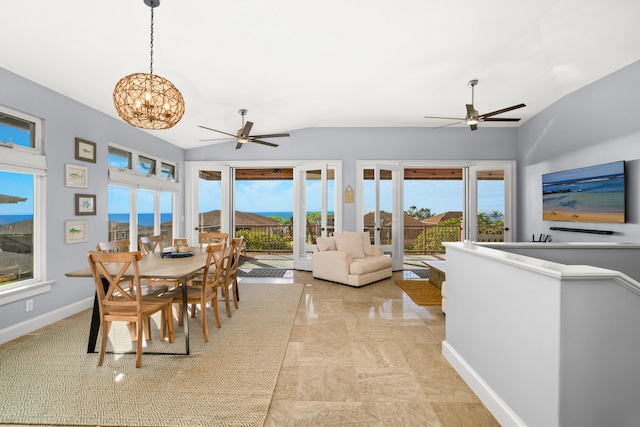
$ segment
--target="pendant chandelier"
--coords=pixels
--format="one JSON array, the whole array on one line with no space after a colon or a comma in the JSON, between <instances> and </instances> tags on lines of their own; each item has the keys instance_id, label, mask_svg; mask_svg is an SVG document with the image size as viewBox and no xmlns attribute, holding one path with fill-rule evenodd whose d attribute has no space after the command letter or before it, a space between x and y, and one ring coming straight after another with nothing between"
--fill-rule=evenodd
<instances>
[{"instance_id":1,"label":"pendant chandelier","mask_svg":"<svg viewBox=\"0 0 640 427\"><path fill-rule=\"evenodd\" d=\"M160 76L153 74L153 38L154 8L160 5L160 0L144 0L145 4L151 8L150 67L150 73L136 73L125 76L116 84L113 94L114 105L120 117L128 123L138 128L159 130L171 128L179 122L184 113L184 100L179 90L168 80Z\"/></svg>"}]
</instances>

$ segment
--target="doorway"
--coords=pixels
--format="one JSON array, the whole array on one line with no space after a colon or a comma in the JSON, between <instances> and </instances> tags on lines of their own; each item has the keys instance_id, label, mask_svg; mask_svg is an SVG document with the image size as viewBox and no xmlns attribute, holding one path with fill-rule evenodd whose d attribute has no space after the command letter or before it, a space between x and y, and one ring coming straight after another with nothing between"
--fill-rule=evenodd
<instances>
[{"instance_id":1,"label":"doorway","mask_svg":"<svg viewBox=\"0 0 640 427\"><path fill-rule=\"evenodd\" d=\"M270 269L289 270L293 268L311 270L310 254L317 235L326 235L327 231L340 226L339 216L341 208L334 209L336 194L335 188L339 183L339 162L321 164L308 162L283 163L255 162L186 162L185 187L185 218L186 236L190 242L197 242L199 231L217 231L228 232L231 237L243 236L245 240L243 259L247 269Z\"/></svg>"}]
</instances>

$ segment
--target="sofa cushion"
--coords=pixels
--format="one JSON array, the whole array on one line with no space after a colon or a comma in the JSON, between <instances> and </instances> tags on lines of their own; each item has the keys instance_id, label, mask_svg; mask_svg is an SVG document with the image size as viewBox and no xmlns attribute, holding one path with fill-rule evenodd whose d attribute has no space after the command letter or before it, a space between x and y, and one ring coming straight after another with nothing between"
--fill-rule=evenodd
<instances>
[{"instance_id":1,"label":"sofa cushion","mask_svg":"<svg viewBox=\"0 0 640 427\"><path fill-rule=\"evenodd\" d=\"M345 232L343 233L338 233L333 236L335 241L337 250L340 251L351 253L354 258L360 258L364 257L363 239L360 233L350 232Z\"/></svg>"},{"instance_id":2,"label":"sofa cushion","mask_svg":"<svg viewBox=\"0 0 640 427\"><path fill-rule=\"evenodd\" d=\"M316 242L319 251L337 250L335 239L332 237L318 237L316 238Z\"/></svg>"},{"instance_id":3,"label":"sofa cushion","mask_svg":"<svg viewBox=\"0 0 640 427\"><path fill-rule=\"evenodd\" d=\"M374 256L372 257L354 258L350 265L349 272L351 274L360 275L386 269L392 267L392 259L387 256Z\"/></svg>"}]
</instances>

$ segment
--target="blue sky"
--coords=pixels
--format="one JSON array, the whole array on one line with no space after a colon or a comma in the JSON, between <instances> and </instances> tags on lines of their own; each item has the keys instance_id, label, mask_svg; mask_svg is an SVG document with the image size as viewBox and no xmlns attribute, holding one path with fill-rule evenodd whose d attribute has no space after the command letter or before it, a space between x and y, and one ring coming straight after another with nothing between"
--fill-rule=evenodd
<instances>
[{"instance_id":1,"label":"blue sky","mask_svg":"<svg viewBox=\"0 0 640 427\"><path fill-rule=\"evenodd\" d=\"M254 212L293 211L293 181L237 181L236 186L236 209L240 211ZM462 181L445 180L441 181L424 181L406 180L404 186L404 211L413 206L420 208L430 208L433 214L438 214L450 211L462 211L463 198L462 187ZM502 181L479 181L480 204L479 211L489 213L495 211L504 212L504 186ZM200 180L200 191L201 197L204 202L200 209L200 213L220 208L220 181L210 181ZM314 182L308 186L308 211L320 211L320 184ZM373 205L373 198L368 196L373 192L373 181L368 181L365 187L365 210L371 210ZM380 208L387 211L391 210L390 202L384 196ZM383 184L383 194L390 195L390 189ZM334 209L330 205L329 212Z\"/></svg>"}]
</instances>

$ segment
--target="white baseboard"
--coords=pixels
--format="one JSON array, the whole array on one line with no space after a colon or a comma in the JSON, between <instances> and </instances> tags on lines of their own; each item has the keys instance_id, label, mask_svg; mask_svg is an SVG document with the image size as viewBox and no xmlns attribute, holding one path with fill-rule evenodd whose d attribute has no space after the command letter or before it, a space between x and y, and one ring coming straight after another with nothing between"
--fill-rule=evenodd
<instances>
[{"instance_id":1,"label":"white baseboard","mask_svg":"<svg viewBox=\"0 0 640 427\"><path fill-rule=\"evenodd\" d=\"M25 321L1 330L0 331L0 344L3 344L19 337L27 334L85 310L93 307L94 298L91 297L72 304Z\"/></svg>"},{"instance_id":2,"label":"white baseboard","mask_svg":"<svg viewBox=\"0 0 640 427\"><path fill-rule=\"evenodd\" d=\"M491 413L503 427L525 427L527 426L507 404L494 391L445 339L442 344L442 354L483 403Z\"/></svg>"}]
</instances>

